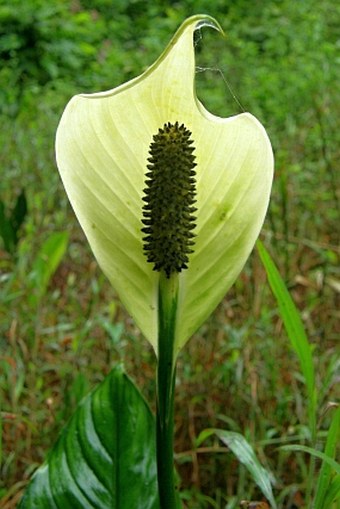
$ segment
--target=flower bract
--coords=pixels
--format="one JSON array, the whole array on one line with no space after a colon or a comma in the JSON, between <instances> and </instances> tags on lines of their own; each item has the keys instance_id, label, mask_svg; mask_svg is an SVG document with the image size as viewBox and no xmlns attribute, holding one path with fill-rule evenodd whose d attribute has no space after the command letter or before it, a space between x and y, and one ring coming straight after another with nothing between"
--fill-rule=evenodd
<instances>
[{"instance_id":1,"label":"flower bract","mask_svg":"<svg viewBox=\"0 0 340 509\"><path fill-rule=\"evenodd\" d=\"M179 273L175 352L179 351L190 337L218 305L243 268L261 229L268 206L273 174L273 158L271 144L264 128L253 115L246 113L227 118L221 118L208 112L197 98L195 90L195 59L193 37L195 29L206 26L220 30L218 23L208 16L199 15L186 19L158 60L139 76L124 84L106 92L77 95L70 100L63 114L57 131L56 146L57 165L70 201L100 266L116 290L122 302L145 336L157 351L158 318L158 287L160 275L147 260L143 247L143 201L150 145L155 134L165 125L178 123L190 131L195 150L196 176L194 245L189 255L187 267Z\"/></svg>"}]
</instances>

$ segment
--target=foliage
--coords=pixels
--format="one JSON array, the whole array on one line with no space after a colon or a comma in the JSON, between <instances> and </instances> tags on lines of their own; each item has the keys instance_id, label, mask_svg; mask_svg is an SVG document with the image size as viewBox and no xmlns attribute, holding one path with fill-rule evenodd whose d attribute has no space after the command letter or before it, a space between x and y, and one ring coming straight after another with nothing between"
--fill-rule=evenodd
<instances>
[{"instance_id":1,"label":"foliage","mask_svg":"<svg viewBox=\"0 0 340 509\"><path fill-rule=\"evenodd\" d=\"M269 284L278 304L279 310L290 342L298 357L307 389L307 393L309 424L311 439L315 441L316 429L316 417L317 397L315 387L315 374L311 347L308 341L300 315L281 277L277 268L262 243L259 240L257 246L261 260L266 270Z\"/></svg>"},{"instance_id":2,"label":"foliage","mask_svg":"<svg viewBox=\"0 0 340 509\"><path fill-rule=\"evenodd\" d=\"M69 208L54 166L53 142L59 116L69 97L81 90L89 92L113 87L136 75L158 56L166 41L186 16L204 11L217 18L226 32L226 39L213 38L204 30L196 42L197 65L205 70L197 73L198 92L208 109L222 116L240 111L239 102L263 121L274 142L276 161L276 181L263 239L271 250L301 315L317 364L315 381L319 400L318 441L325 444L331 418L327 403L336 398L335 377L338 366L337 344L338 248L339 199L335 163L339 158L339 136L337 107L340 103L336 72L339 6L329 0L298 2L267 0L263 2L184 0L165 5L161 0L151 2L98 0L74 2L60 0L51 3L35 0L0 2L0 93L1 197L8 218L23 187L30 208L20 229L14 260L0 244L0 389L3 450L0 477L0 508L15 508L25 484L81 398L124 356L127 371L139 380L148 401L153 393L153 358L150 350L122 309L116 297L97 268ZM298 364L288 348L277 307L264 284L264 271L257 256L253 256L233 290L182 353L177 377L183 389L177 395L176 456L187 507L237 508L240 500L261 498L246 469L229 455L221 455L217 443L197 448L196 441L201 429L227 427L244 435L277 479L276 494L279 508L302 507L311 455L278 449L282 444L309 444L308 422ZM67 230L71 242L36 309L32 311L26 278L42 245L52 233ZM319 473L321 461L315 458L315 473Z\"/></svg>"},{"instance_id":3,"label":"foliage","mask_svg":"<svg viewBox=\"0 0 340 509\"><path fill-rule=\"evenodd\" d=\"M316 445L317 421L317 399L314 368L311 348L306 336L303 325L298 312L273 261L262 243L258 241L257 245L261 260L265 268L271 289L276 298L282 319L291 344L297 355L299 360L302 374L303 374L306 386L309 430L310 435L309 440L312 445ZM330 507L333 501L337 499L340 493L334 493L333 498L329 498L327 505L325 502L325 496L328 489L331 477L330 466L340 475L340 465L333 461L337 446L337 441L340 431L340 408L338 408L332 423L328 432L328 437L325 448L328 454L321 453L314 449L298 445L285 446L284 450L300 450L322 458L323 463L315 493L315 500L314 507ZM307 505L311 505L311 494L313 490L314 478L314 462L311 461L307 487L306 501Z\"/></svg>"},{"instance_id":4,"label":"foliage","mask_svg":"<svg viewBox=\"0 0 340 509\"><path fill-rule=\"evenodd\" d=\"M115 507L125 508L156 509L160 506L157 495L156 476L155 429L153 417L147 405L120 366L113 370L99 386L83 400L59 439L46 462L36 473L33 480L19 505L23 509L50 507L54 509L61 506L72 509L81 509L88 506L104 509Z\"/></svg>"},{"instance_id":5,"label":"foliage","mask_svg":"<svg viewBox=\"0 0 340 509\"><path fill-rule=\"evenodd\" d=\"M241 463L245 465L255 482L259 487L263 494L270 503L273 509L277 508L272 489L272 484L274 480L272 474L265 469L260 463L251 446L244 437L240 434L232 431L228 431L220 429L207 429L202 432L198 438L197 444L198 445L206 439L209 435L216 434L219 439L232 451Z\"/></svg>"}]
</instances>

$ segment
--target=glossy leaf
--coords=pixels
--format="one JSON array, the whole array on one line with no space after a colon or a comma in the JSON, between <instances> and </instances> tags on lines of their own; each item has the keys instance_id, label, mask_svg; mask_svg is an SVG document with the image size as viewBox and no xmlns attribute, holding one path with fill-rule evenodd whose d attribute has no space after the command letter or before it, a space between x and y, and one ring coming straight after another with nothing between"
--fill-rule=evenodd
<instances>
[{"instance_id":1,"label":"glossy leaf","mask_svg":"<svg viewBox=\"0 0 340 509\"><path fill-rule=\"evenodd\" d=\"M37 470L18 508L20 509L159 509L157 486L154 419L149 408L136 388L120 367L116 367L100 385L81 402L69 423L65 428L44 465Z\"/></svg>"}]
</instances>

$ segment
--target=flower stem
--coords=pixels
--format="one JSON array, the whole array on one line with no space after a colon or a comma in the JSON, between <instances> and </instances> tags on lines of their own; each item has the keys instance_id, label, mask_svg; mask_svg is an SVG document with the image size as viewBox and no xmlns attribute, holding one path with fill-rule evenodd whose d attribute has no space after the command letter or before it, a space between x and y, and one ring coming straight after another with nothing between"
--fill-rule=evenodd
<instances>
[{"instance_id":1,"label":"flower stem","mask_svg":"<svg viewBox=\"0 0 340 509\"><path fill-rule=\"evenodd\" d=\"M159 287L159 326L158 349L157 380L157 463L160 504L160 509L176 509L178 505L174 479L174 434L173 430L174 426L174 392L176 365L176 360L174 357L174 350L176 315L177 308L178 274L173 274L169 279L161 272Z\"/></svg>"}]
</instances>

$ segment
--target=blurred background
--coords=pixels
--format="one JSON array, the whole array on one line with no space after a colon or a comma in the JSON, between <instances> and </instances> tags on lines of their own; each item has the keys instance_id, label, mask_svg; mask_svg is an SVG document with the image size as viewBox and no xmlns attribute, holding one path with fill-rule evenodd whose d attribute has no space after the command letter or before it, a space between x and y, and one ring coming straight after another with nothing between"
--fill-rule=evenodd
<instances>
[{"instance_id":1,"label":"blurred background","mask_svg":"<svg viewBox=\"0 0 340 509\"><path fill-rule=\"evenodd\" d=\"M270 208L261 236L274 259L300 311L314 352L319 398L319 436L322 441L329 423L328 402L336 399L336 378L339 366L339 146L339 89L340 4L331 0L181 0L172 2L135 0L10 0L0 0L0 427L3 436L0 442L0 508L13 509L34 470L41 462L80 399L121 359L151 405L154 399L154 355L97 266L69 204L55 166L54 139L58 121L68 100L76 93L110 89L141 73L159 56L182 21L191 14L206 13L216 17L226 33L226 39L205 28L196 33L197 93L206 108L222 117L250 110L264 124L272 141L276 160L276 172ZM188 508L237 508L241 499L261 500L261 495L241 464L211 439L203 449L194 445L199 432L208 427L222 427L243 433L252 444L264 465L273 472L279 508L302 508L309 457L279 449L279 445L308 441L305 394L296 359L291 350L258 257L255 251L235 285L210 319L188 343L179 360L176 406L176 457L182 493Z\"/></svg>"}]
</instances>

